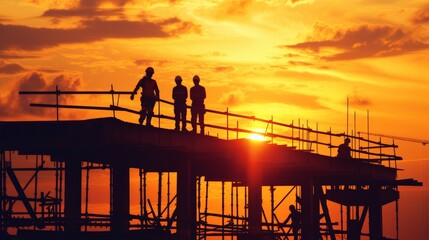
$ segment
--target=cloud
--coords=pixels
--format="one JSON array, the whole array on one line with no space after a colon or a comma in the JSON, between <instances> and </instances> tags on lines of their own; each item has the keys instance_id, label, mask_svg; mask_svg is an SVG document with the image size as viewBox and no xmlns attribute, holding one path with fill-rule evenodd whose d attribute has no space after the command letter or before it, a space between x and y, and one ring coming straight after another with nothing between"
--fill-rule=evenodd
<instances>
[{"instance_id":1,"label":"cloud","mask_svg":"<svg viewBox=\"0 0 429 240\"><path fill-rule=\"evenodd\" d=\"M214 70L216 72L227 72L234 71L234 67L230 66L217 66L219 67L215 67Z\"/></svg>"},{"instance_id":2,"label":"cloud","mask_svg":"<svg viewBox=\"0 0 429 240\"><path fill-rule=\"evenodd\" d=\"M295 6L305 4L310 4L314 2L314 0L287 0L287 4L291 6Z\"/></svg>"},{"instance_id":3,"label":"cloud","mask_svg":"<svg viewBox=\"0 0 429 240\"><path fill-rule=\"evenodd\" d=\"M94 17L111 16L122 15L123 9L100 9L84 8L82 9L50 9L46 11L42 14L42 17L53 17L57 18L74 17L78 16L81 17Z\"/></svg>"},{"instance_id":4,"label":"cloud","mask_svg":"<svg viewBox=\"0 0 429 240\"><path fill-rule=\"evenodd\" d=\"M23 55L7 54L1 54L0 52L0 59L30 59L39 58L38 56L30 55Z\"/></svg>"},{"instance_id":5,"label":"cloud","mask_svg":"<svg viewBox=\"0 0 429 240\"><path fill-rule=\"evenodd\" d=\"M187 33L199 28L191 23L181 21L175 18L171 21L166 20L157 23L141 21L129 21L125 20L107 21L98 19L82 21L81 26L74 28L65 29L45 28L36 28L19 25L8 25L0 24L0 34L3 38L0 38L0 51L11 50L38 50L50 47L58 46L62 44L85 43L105 40L111 38L161 38L172 37L178 34Z\"/></svg>"},{"instance_id":6,"label":"cloud","mask_svg":"<svg viewBox=\"0 0 429 240\"><path fill-rule=\"evenodd\" d=\"M315 53L323 54L321 50L328 49L336 49L338 53L332 53L322 58L329 60L344 60L364 58L392 56L398 55L429 48L429 44L419 39L411 32L407 32L399 28L386 25L364 25L344 30L337 30L333 36L329 30L323 32L319 24L315 30L315 34L308 39L314 39L319 33L325 33L323 38L319 40L311 40L293 45L282 46L284 47L302 50L309 50Z\"/></svg>"},{"instance_id":7,"label":"cloud","mask_svg":"<svg viewBox=\"0 0 429 240\"><path fill-rule=\"evenodd\" d=\"M429 5L426 5L420 10L415 13L412 18L412 22L416 24L428 24L429 22Z\"/></svg>"},{"instance_id":8,"label":"cloud","mask_svg":"<svg viewBox=\"0 0 429 240\"><path fill-rule=\"evenodd\" d=\"M349 104L352 106L358 106L367 107L372 105L372 103L368 97L361 96L359 92L355 89L353 93L353 94L347 96L349 100Z\"/></svg>"},{"instance_id":9,"label":"cloud","mask_svg":"<svg viewBox=\"0 0 429 240\"><path fill-rule=\"evenodd\" d=\"M80 86L80 79L64 76L66 75L59 75L50 81L46 80L44 76L40 73L34 72L27 75L20 79L18 83L14 86L6 97L0 100L0 118L11 117L34 116L54 116L54 109L44 108L34 108L29 106L30 103L55 103L55 98L51 95L19 95L19 91L54 91L57 84L61 90L66 90L70 91L75 90ZM66 104L73 97L69 95L59 97L60 104Z\"/></svg>"},{"instance_id":10,"label":"cloud","mask_svg":"<svg viewBox=\"0 0 429 240\"><path fill-rule=\"evenodd\" d=\"M9 22L10 20L10 19L5 17L1 15L0 16L0 22Z\"/></svg>"},{"instance_id":11,"label":"cloud","mask_svg":"<svg viewBox=\"0 0 429 240\"><path fill-rule=\"evenodd\" d=\"M61 8L53 8L46 11L42 14L42 17L67 18L68 17L84 17L89 18L111 16L123 16L124 6L133 1L134 0L81 0L76 2L73 6L66 6L70 8L59 9ZM103 8L101 7L106 4L109 4L115 8ZM38 5L39 0L32 1Z\"/></svg>"},{"instance_id":12,"label":"cloud","mask_svg":"<svg viewBox=\"0 0 429 240\"><path fill-rule=\"evenodd\" d=\"M25 68L20 65L15 63L3 64L0 63L0 74L14 74L26 71Z\"/></svg>"},{"instance_id":13,"label":"cloud","mask_svg":"<svg viewBox=\"0 0 429 240\"><path fill-rule=\"evenodd\" d=\"M228 106L232 106L237 105L243 102L245 96L243 92L239 90L235 90L233 91L227 92L222 94L221 99L220 97L219 102Z\"/></svg>"}]
</instances>

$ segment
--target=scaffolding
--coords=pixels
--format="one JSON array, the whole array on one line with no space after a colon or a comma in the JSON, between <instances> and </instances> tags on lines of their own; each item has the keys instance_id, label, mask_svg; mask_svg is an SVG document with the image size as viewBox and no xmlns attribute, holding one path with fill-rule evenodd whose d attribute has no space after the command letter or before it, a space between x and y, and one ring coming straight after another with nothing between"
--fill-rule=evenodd
<instances>
[{"instance_id":1,"label":"scaffolding","mask_svg":"<svg viewBox=\"0 0 429 240\"><path fill-rule=\"evenodd\" d=\"M20 149L10 149L0 146L0 193L0 234L8 236L17 232L22 236L38 234L60 234L71 228L80 233L88 233L113 234L115 228L125 228L131 239L135 236L151 236L157 239L180 238L180 228L184 224L178 222L178 217L181 213L178 204L178 195L181 190L179 173L166 170L158 171L142 168L125 169L119 168L112 163L86 161L84 155L72 164L64 159L54 159L49 155L20 152ZM283 183L262 185L263 199L260 210L261 230L255 234L266 239L293 239L292 223L284 221L288 217L287 207L292 204L303 214L308 215L299 234L304 238L325 239L360 239L365 236L371 239L382 239L382 206L389 203L396 203L396 235L392 239L398 239L398 185L421 186L421 183L411 179L380 182L336 176L325 178L323 183L313 182L300 182L296 185ZM309 127L308 121L303 125L300 120L287 124L269 119L265 119L223 111L207 109L207 113L218 119L226 118L226 125L206 124L206 129L212 129L216 133L216 138L222 138L231 142L237 141L248 134L262 134L268 144L311 154L316 157L323 156L334 158L339 144L346 138L352 139L352 153L354 160L367 164L387 168L396 172L396 161L403 159L395 154L397 146L394 142L386 143L357 135L320 130L317 123L315 129ZM221 180L208 178L203 175L190 176L190 195L195 197L195 209L190 211L195 221L194 231L188 239L248 239L254 229L254 224L249 207L255 205L249 192L249 183L228 177ZM119 106L119 96L132 94L126 91L115 91L111 85L111 91L62 91L57 87L55 91L20 91L21 95L36 94L55 95L55 104L39 103L30 103L34 107L56 108L56 120L60 122L60 109L75 109L111 111L115 119L118 111L139 114L141 112ZM103 213L91 211L91 176L102 173L109 183L109 211ZM128 211L128 220L115 215L118 204L125 201L130 202L130 192L113 184L125 176L130 180L130 172L138 177L138 210ZM70 94L111 95L112 102L107 106L62 105L59 100L60 96ZM76 184L67 184L67 178L80 180L81 184L77 190L84 186L82 200L83 209L78 214L69 212L82 207L69 204L69 209L64 208L65 199L74 199L66 196L65 189L76 188ZM158 104L158 113L153 117L169 121L175 118L161 113L161 104L172 105L169 101L159 99ZM258 122L266 126L263 133L246 128L246 121ZM305 231L311 223L317 226L317 231L310 233ZM340 214L335 217L330 208L334 205L340 209ZM220 199L220 203L213 203L212 197L220 188L220 195L214 199ZM76 170L76 175L66 173L69 168ZM363 226L368 216L372 215L367 227ZM129 222L124 226L116 225L112 222ZM309 205L313 206L311 213L306 209ZM162 129L161 121L158 121L158 129ZM75 204L81 204L81 199L77 199ZM230 126L231 121L235 123L235 127ZM24 157L31 161L22 161ZM54 178L47 182L45 178ZM14 136L2 136L6 138Z\"/></svg>"}]
</instances>

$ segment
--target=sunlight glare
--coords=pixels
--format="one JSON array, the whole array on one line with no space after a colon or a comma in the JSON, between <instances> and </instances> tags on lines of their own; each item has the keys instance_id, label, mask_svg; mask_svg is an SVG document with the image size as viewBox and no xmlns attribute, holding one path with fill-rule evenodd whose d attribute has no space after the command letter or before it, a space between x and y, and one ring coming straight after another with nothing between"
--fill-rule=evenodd
<instances>
[{"instance_id":1,"label":"sunlight glare","mask_svg":"<svg viewBox=\"0 0 429 240\"><path fill-rule=\"evenodd\" d=\"M265 137L261 134L255 133L251 133L250 135L249 133L248 139L258 141L265 141Z\"/></svg>"}]
</instances>

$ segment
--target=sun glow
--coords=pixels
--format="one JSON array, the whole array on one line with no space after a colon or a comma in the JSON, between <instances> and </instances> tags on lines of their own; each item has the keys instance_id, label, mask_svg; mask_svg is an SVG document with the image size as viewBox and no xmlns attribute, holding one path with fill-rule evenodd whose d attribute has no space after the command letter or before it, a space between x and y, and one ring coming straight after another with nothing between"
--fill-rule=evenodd
<instances>
[{"instance_id":1,"label":"sun glow","mask_svg":"<svg viewBox=\"0 0 429 240\"><path fill-rule=\"evenodd\" d=\"M265 137L261 134L257 133L252 133L248 135L248 139L258 141L265 141Z\"/></svg>"}]
</instances>

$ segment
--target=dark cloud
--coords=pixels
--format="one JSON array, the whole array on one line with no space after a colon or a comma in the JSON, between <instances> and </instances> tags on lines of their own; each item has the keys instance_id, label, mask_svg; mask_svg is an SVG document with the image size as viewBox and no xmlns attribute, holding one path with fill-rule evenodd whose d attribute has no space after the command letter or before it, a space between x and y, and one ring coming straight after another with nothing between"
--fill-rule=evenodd
<instances>
[{"instance_id":1,"label":"dark cloud","mask_svg":"<svg viewBox=\"0 0 429 240\"><path fill-rule=\"evenodd\" d=\"M64 18L71 17L79 17L92 18L96 17L117 16L123 16L123 7L127 4L134 1L132 0L81 0L77 2L77 5L69 9L50 9L44 12L42 15L44 17ZM110 9L101 9L100 6L106 3L112 4L116 8Z\"/></svg>"},{"instance_id":2,"label":"dark cloud","mask_svg":"<svg viewBox=\"0 0 429 240\"><path fill-rule=\"evenodd\" d=\"M0 34L3 38L0 38L0 51L11 50L39 50L45 48L58 46L62 44L83 43L101 41L110 38L158 38L171 37L177 34L186 33L193 30L192 26L196 26L191 23L183 22L177 19L169 21L167 20L160 23L156 23L140 21L128 21L124 20L106 21L98 19L83 21L80 27L67 29L41 28L34 28L26 26L16 25L8 25L0 24Z\"/></svg>"},{"instance_id":3,"label":"dark cloud","mask_svg":"<svg viewBox=\"0 0 429 240\"><path fill-rule=\"evenodd\" d=\"M73 78L60 75L48 82L42 74L34 72L19 80L19 82L14 86L6 97L0 100L0 118L29 116L54 116L54 110L46 108L37 108L28 106L31 103L55 103L55 96L51 95L19 95L19 91L54 91L58 85L61 90L76 90L80 85L80 79ZM60 96L59 100L61 104L65 104L72 98L71 95Z\"/></svg>"},{"instance_id":4,"label":"dark cloud","mask_svg":"<svg viewBox=\"0 0 429 240\"><path fill-rule=\"evenodd\" d=\"M134 63L138 66L149 66L153 65L153 60L143 59L137 59L139 60L135 60Z\"/></svg>"},{"instance_id":5,"label":"dark cloud","mask_svg":"<svg viewBox=\"0 0 429 240\"><path fill-rule=\"evenodd\" d=\"M340 50L340 53L339 53L324 57L328 60L344 60L364 58L392 56L406 53L411 51L415 51L429 48L429 44L422 41L415 37L412 33L406 32L400 28L384 25L361 25L361 26L343 31L339 30L329 39L307 41L293 45L282 46L284 47L305 50L310 50L317 53L322 49L327 48L334 48Z\"/></svg>"},{"instance_id":6,"label":"dark cloud","mask_svg":"<svg viewBox=\"0 0 429 240\"><path fill-rule=\"evenodd\" d=\"M217 66L219 67L215 67L214 70L216 72L221 72L234 71L234 67L230 66Z\"/></svg>"},{"instance_id":7,"label":"dark cloud","mask_svg":"<svg viewBox=\"0 0 429 240\"><path fill-rule=\"evenodd\" d=\"M313 64L308 62L300 61L288 61L288 65L297 66L313 66Z\"/></svg>"},{"instance_id":8,"label":"dark cloud","mask_svg":"<svg viewBox=\"0 0 429 240\"><path fill-rule=\"evenodd\" d=\"M8 22L11 20L7 18L0 15L0 22Z\"/></svg>"},{"instance_id":9,"label":"dark cloud","mask_svg":"<svg viewBox=\"0 0 429 240\"><path fill-rule=\"evenodd\" d=\"M368 97L361 96L357 91L356 89L353 93L353 94L347 96L348 100L349 100L349 104L352 106L358 106L367 107L372 105L372 103Z\"/></svg>"},{"instance_id":10,"label":"dark cloud","mask_svg":"<svg viewBox=\"0 0 429 240\"><path fill-rule=\"evenodd\" d=\"M412 22L416 24L428 24L429 22L429 5L426 5L420 10L416 12L412 18Z\"/></svg>"},{"instance_id":11,"label":"dark cloud","mask_svg":"<svg viewBox=\"0 0 429 240\"><path fill-rule=\"evenodd\" d=\"M23 55L7 54L0 54L0 59L27 59L40 58L37 56L27 55Z\"/></svg>"},{"instance_id":12,"label":"dark cloud","mask_svg":"<svg viewBox=\"0 0 429 240\"><path fill-rule=\"evenodd\" d=\"M42 17L52 17L56 18L75 17L100 17L111 16L122 15L123 10L121 9L100 9L84 8L80 8L78 9L50 9L46 11L42 14Z\"/></svg>"},{"instance_id":13,"label":"dark cloud","mask_svg":"<svg viewBox=\"0 0 429 240\"><path fill-rule=\"evenodd\" d=\"M7 64L1 65L0 63L0 74L14 74L26 71L25 68L18 64L14 63L9 63L11 64Z\"/></svg>"}]
</instances>

